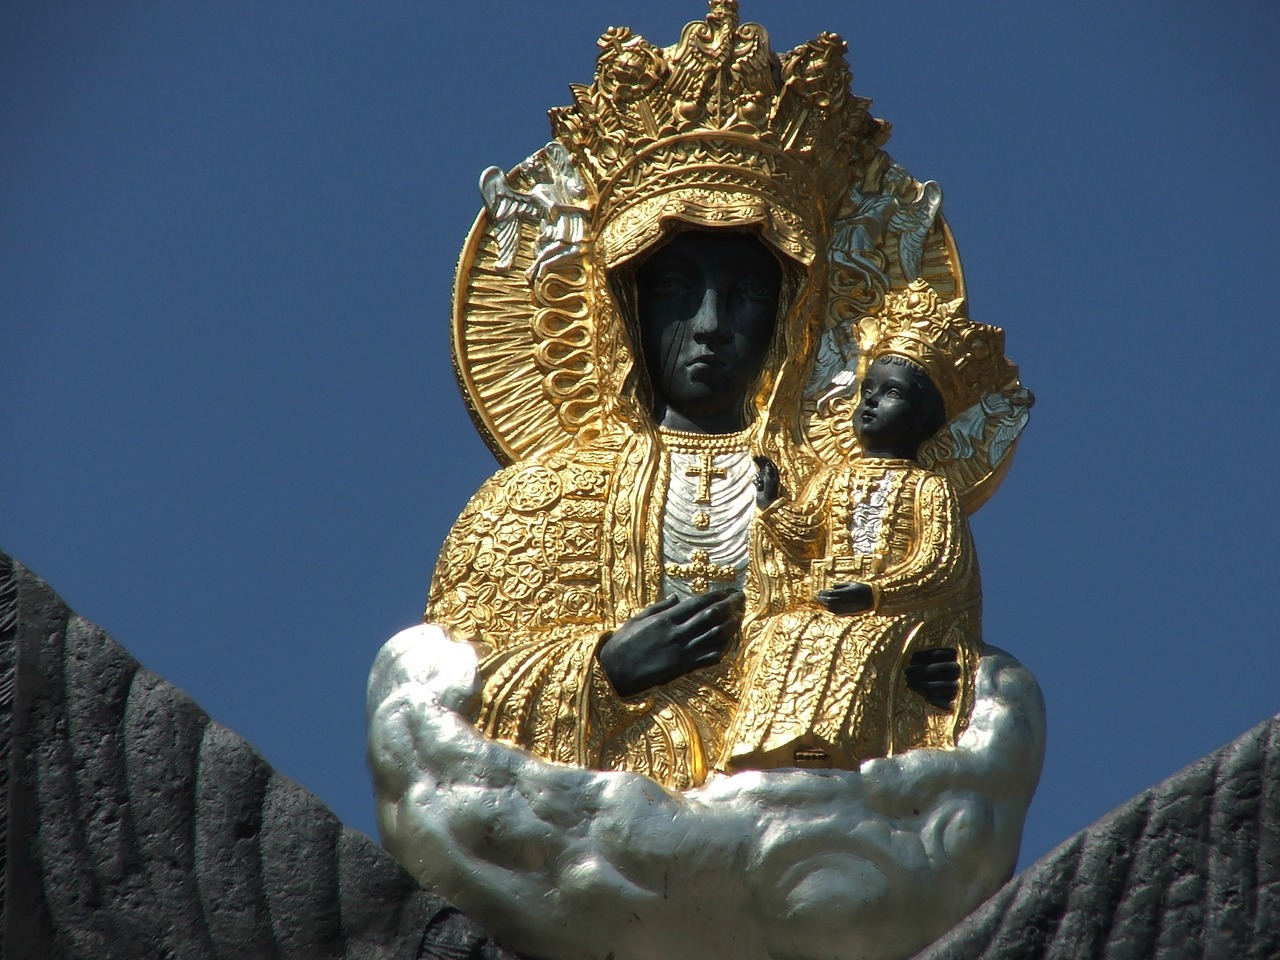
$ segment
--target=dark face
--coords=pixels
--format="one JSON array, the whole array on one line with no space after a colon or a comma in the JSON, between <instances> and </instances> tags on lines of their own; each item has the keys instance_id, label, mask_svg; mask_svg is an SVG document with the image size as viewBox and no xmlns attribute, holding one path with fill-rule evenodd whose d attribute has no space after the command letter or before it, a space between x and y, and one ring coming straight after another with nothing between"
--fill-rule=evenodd
<instances>
[{"instance_id":1,"label":"dark face","mask_svg":"<svg viewBox=\"0 0 1280 960\"><path fill-rule=\"evenodd\" d=\"M871 364L860 386L861 398L854 415L854 428L864 451L871 455L899 457L914 459L918 445L935 431L937 423L931 423L936 391L926 374L913 364L896 362L882 357Z\"/></svg>"},{"instance_id":2,"label":"dark face","mask_svg":"<svg viewBox=\"0 0 1280 960\"><path fill-rule=\"evenodd\" d=\"M710 432L729 432L742 428L741 405L758 377L776 324L782 278L780 264L758 238L745 234L709 230L681 232L652 255L636 273L637 303L644 361L658 401L657 419L667 426Z\"/></svg>"}]
</instances>

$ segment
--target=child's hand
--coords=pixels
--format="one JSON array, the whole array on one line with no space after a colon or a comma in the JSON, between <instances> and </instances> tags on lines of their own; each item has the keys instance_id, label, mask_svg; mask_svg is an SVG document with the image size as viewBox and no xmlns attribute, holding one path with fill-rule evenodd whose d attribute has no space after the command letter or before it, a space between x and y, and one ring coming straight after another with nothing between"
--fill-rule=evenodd
<instances>
[{"instance_id":1,"label":"child's hand","mask_svg":"<svg viewBox=\"0 0 1280 960\"><path fill-rule=\"evenodd\" d=\"M919 650L914 653L905 671L905 678L908 687L935 707L945 710L951 709L959 693L961 670L956 649L949 646Z\"/></svg>"},{"instance_id":2,"label":"child's hand","mask_svg":"<svg viewBox=\"0 0 1280 960\"><path fill-rule=\"evenodd\" d=\"M756 489L756 502L759 509L764 509L779 498L780 490L780 476L776 464L768 458L763 456L754 456L754 461L758 469L754 482Z\"/></svg>"},{"instance_id":3,"label":"child's hand","mask_svg":"<svg viewBox=\"0 0 1280 960\"><path fill-rule=\"evenodd\" d=\"M870 610L874 604L874 591L869 584L858 582L839 583L817 593L815 599L833 613L844 615L860 613Z\"/></svg>"}]
</instances>

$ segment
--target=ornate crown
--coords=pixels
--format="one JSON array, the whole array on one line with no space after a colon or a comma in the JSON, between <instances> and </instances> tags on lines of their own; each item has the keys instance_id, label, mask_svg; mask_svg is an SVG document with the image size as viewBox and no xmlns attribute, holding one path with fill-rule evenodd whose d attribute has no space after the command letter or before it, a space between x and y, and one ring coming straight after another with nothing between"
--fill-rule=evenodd
<instances>
[{"instance_id":1,"label":"ornate crown","mask_svg":"<svg viewBox=\"0 0 1280 960\"><path fill-rule=\"evenodd\" d=\"M771 51L766 30L755 23L739 24L737 0L711 0L707 20L688 24L673 47L657 48L625 28L611 28L602 36L595 80L590 86L572 85L574 105L550 111L553 134L569 151L593 189L596 256L607 269L641 251L661 235L662 220L673 218L706 225L753 224L786 253L807 265L824 252L831 225L851 183L859 182L890 130L867 113L870 101L852 95L843 39L828 32L780 57Z\"/></svg>"},{"instance_id":2,"label":"ornate crown","mask_svg":"<svg viewBox=\"0 0 1280 960\"><path fill-rule=\"evenodd\" d=\"M977 404L987 395L1018 387L1018 368L1005 358L1003 329L974 321L965 316L964 298L946 301L925 280L915 280L902 290L888 294L876 315L864 318L858 327L865 365L886 355L901 356L923 368L940 392L949 419Z\"/></svg>"}]
</instances>

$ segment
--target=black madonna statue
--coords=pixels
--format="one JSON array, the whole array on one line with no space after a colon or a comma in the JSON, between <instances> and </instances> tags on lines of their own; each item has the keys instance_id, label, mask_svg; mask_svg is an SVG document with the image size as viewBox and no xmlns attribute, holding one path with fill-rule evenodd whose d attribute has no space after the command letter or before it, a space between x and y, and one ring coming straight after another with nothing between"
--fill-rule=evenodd
<instances>
[{"instance_id":1,"label":"black madonna statue","mask_svg":"<svg viewBox=\"0 0 1280 960\"><path fill-rule=\"evenodd\" d=\"M918 183L881 150L889 131L851 91L844 42L831 33L777 55L759 25L738 23L736 2L713 0L707 20L688 24L675 46L660 49L620 28L605 33L594 83L573 88L574 105L551 111L554 140L509 173L491 167L480 178L485 207L463 249L455 294L453 349L461 386L477 427L505 467L481 487L452 528L435 567L424 623L388 641L369 678L370 753L384 844L411 872L522 952L541 957L908 957L946 930L1010 876L1043 751L1043 712L1036 683L1014 659L982 643L977 562L966 519L1002 480L1031 403L996 329L967 319L958 258L934 182Z\"/></svg>"}]
</instances>

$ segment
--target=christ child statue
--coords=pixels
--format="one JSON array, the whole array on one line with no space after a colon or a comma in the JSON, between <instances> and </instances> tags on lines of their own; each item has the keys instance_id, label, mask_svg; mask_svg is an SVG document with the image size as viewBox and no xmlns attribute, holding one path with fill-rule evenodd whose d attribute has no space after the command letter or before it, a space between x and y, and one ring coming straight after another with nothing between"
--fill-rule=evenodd
<instances>
[{"instance_id":1,"label":"christ child statue","mask_svg":"<svg viewBox=\"0 0 1280 960\"><path fill-rule=\"evenodd\" d=\"M761 458L757 480L758 537L802 571L808 594L747 624L744 633L745 685L721 755L721 769L732 770L795 766L853 768L864 760L922 746L952 747L965 726L972 706L973 678L981 648L981 594L976 556L964 511L948 480L916 464L918 448L947 420L942 394L922 365L898 353L886 352L872 358L862 382L853 424L862 452L841 468L821 472L796 501L781 494L776 466Z\"/></svg>"}]
</instances>

